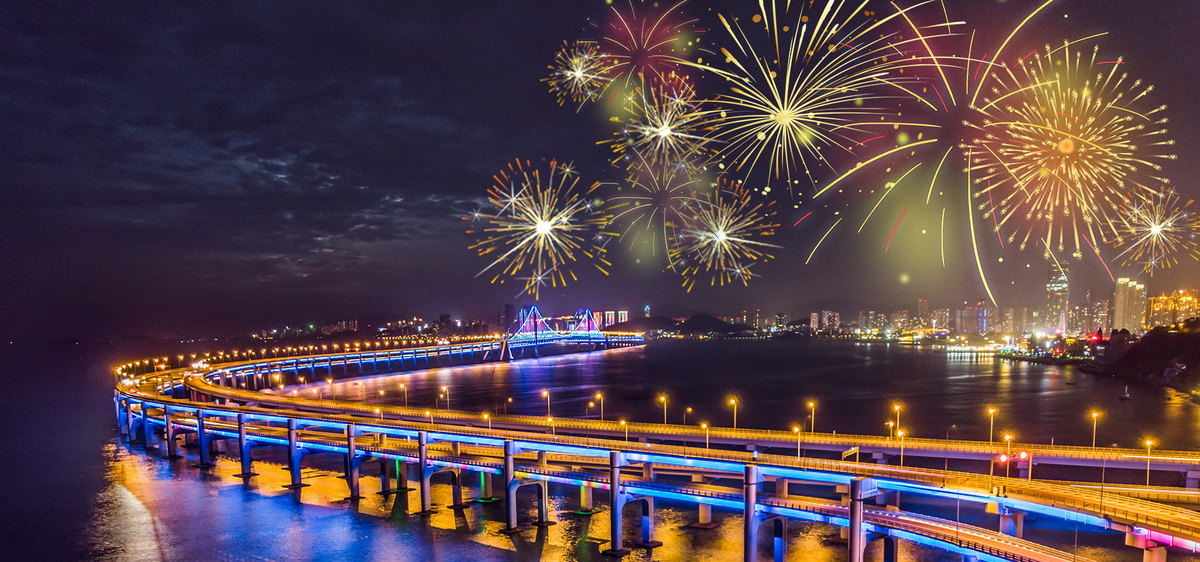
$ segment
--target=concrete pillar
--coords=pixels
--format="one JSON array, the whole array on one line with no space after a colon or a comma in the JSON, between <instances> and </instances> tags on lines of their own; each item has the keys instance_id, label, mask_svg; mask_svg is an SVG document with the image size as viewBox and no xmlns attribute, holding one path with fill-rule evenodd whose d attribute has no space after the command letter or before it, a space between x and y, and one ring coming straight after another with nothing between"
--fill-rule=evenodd
<instances>
[{"instance_id":1,"label":"concrete pillar","mask_svg":"<svg viewBox=\"0 0 1200 562\"><path fill-rule=\"evenodd\" d=\"M757 502L757 495L759 484L762 480L758 465L748 464L745 466L743 488L744 486L744 530L743 559L747 562L754 562L757 558L757 538L759 523L756 506Z\"/></svg>"},{"instance_id":2,"label":"concrete pillar","mask_svg":"<svg viewBox=\"0 0 1200 562\"><path fill-rule=\"evenodd\" d=\"M352 500L356 500L361 498L359 491L359 470L361 462L361 457L357 454L356 443L356 436L360 434L355 424L348 424L346 428L347 449L346 458L346 471L345 475L349 490L349 496L345 499Z\"/></svg>"},{"instance_id":3,"label":"concrete pillar","mask_svg":"<svg viewBox=\"0 0 1200 562\"><path fill-rule=\"evenodd\" d=\"M654 467L652 462L644 462L642 468L643 476L643 480L648 481L653 481L655 477L654 472Z\"/></svg>"},{"instance_id":4,"label":"concrete pillar","mask_svg":"<svg viewBox=\"0 0 1200 562\"><path fill-rule=\"evenodd\" d=\"M1148 538L1147 533L1144 529L1138 529L1134 532L1126 532L1125 545L1143 549L1143 562L1165 562L1167 558L1167 552L1166 547L1153 541Z\"/></svg>"},{"instance_id":5,"label":"concrete pillar","mask_svg":"<svg viewBox=\"0 0 1200 562\"><path fill-rule=\"evenodd\" d=\"M848 530L848 562L863 562L866 540L863 530L863 513L864 501L877 494L877 487L872 479L865 477L858 477L851 481L849 490L850 502L850 526Z\"/></svg>"},{"instance_id":6,"label":"concrete pillar","mask_svg":"<svg viewBox=\"0 0 1200 562\"><path fill-rule=\"evenodd\" d=\"M537 466L543 468L547 468L547 451L537 451Z\"/></svg>"},{"instance_id":7,"label":"concrete pillar","mask_svg":"<svg viewBox=\"0 0 1200 562\"><path fill-rule=\"evenodd\" d=\"M257 475L252 470L252 465L251 444L247 437L246 423L247 419L247 415L242 413L238 413L238 444L240 453L241 473L234 476L247 477Z\"/></svg>"},{"instance_id":8,"label":"concrete pillar","mask_svg":"<svg viewBox=\"0 0 1200 562\"><path fill-rule=\"evenodd\" d=\"M144 402L142 402L140 411L142 440L143 448L148 451L152 448L151 444L152 426L149 420L149 406ZM204 464L203 459L201 464Z\"/></svg>"},{"instance_id":9,"label":"concrete pillar","mask_svg":"<svg viewBox=\"0 0 1200 562\"><path fill-rule=\"evenodd\" d=\"M626 464L623 453L619 451L610 451L610 475L609 479L610 489L610 548L602 553L606 555L621 557L629 553L624 547L623 540L623 519L622 514L624 499L620 484L621 474L621 467Z\"/></svg>"},{"instance_id":10,"label":"concrete pillar","mask_svg":"<svg viewBox=\"0 0 1200 562\"><path fill-rule=\"evenodd\" d=\"M195 467L200 468L208 468L214 466L211 457L212 453L211 448L211 437L206 428L205 419L206 417L202 410L197 410L196 418L197 420L197 435L200 458L200 463Z\"/></svg>"},{"instance_id":11,"label":"concrete pillar","mask_svg":"<svg viewBox=\"0 0 1200 562\"><path fill-rule=\"evenodd\" d=\"M134 415L132 409L132 405L129 399L125 397L124 402L124 408L126 420L125 424L126 428L127 443L132 444L135 442L136 438Z\"/></svg>"},{"instance_id":12,"label":"concrete pillar","mask_svg":"<svg viewBox=\"0 0 1200 562\"><path fill-rule=\"evenodd\" d=\"M642 510L641 525L642 538L640 542L636 543L638 547L649 548L653 548L658 546L662 546L662 542L654 540L653 536L654 526L653 520L654 516L654 499L650 497L645 497L638 500Z\"/></svg>"},{"instance_id":13,"label":"concrete pillar","mask_svg":"<svg viewBox=\"0 0 1200 562\"><path fill-rule=\"evenodd\" d=\"M878 464L888 464L890 459L892 455L886 453L880 452L873 452L872 455L872 459Z\"/></svg>"},{"instance_id":14,"label":"concrete pillar","mask_svg":"<svg viewBox=\"0 0 1200 562\"><path fill-rule=\"evenodd\" d=\"M580 509L572 513L580 515L590 515L595 513L599 510L594 509L593 504L593 488L586 484L580 484Z\"/></svg>"},{"instance_id":15,"label":"concrete pillar","mask_svg":"<svg viewBox=\"0 0 1200 562\"><path fill-rule=\"evenodd\" d=\"M164 438L166 442L167 454L166 458L171 459L180 458L177 452L177 444L175 438L175 431L173 425L170 406L166 406L164 410Z\"/></svg>"},{"instance_id":16,"label":"concrete pillar","mask_svg":"<svg viewBox=\"0 0 1200 562\"><path fill-rule=\"evenodd\" d=\"M698 506L698 522L694 524L690 525L690 527L702 529L714 529L717 525L712 520L712 510L711 505L700 503ZM711 482L711 478L698 474L694 474L691 478L692 483L703 484Z\"/></svg>"},{"instance_id":17,"label":"concrete pillar","mask_svg":"<svg viewBox=\"0 0 1200 562\"><path fill-rule=\"evenodd\" d=\"M1031 464L1030 461L1017 461L1018 477L1022 479L1026 479L1030 478L1030 468Z\"/></svg>"},{"instance_id":18,"label":"concrete pillar","mask_svg":"<svg viewBox=\"0 0 1200 562\"><path fill-rule=\"evenodd\" d=\"M114 390L114 394L113 399L117 424L118 424L119 435L126 435L126 429L124 426L124 418L122 410L121 398L118 391Z\"/></svg>"},{"instance_id":19,"label":"concrete pillar","mask_svg":"<svg viewBox=\"0 0 1200 562\"><path fill-rule=\"evenodd\" d=\"M533 523L533 525L543 527L555 525L557 523L549 519L549 507L548 482L540 481L536 483L539 493L539 520Z\"/></svg>"},{"instance_id":20,"label":"concrete pillar","mask_svg":"<svg viewBox=\"0 0 1200 562\"><path fill-rule=\"evenodd\" d=\"M480 482L480 497L475 501L478 503L488 503L498 501L498 498L495 497L493 493L493 479L491 474L487 472L479 472Z\"/></svg>"},{"instance_id":21,"label":"concrete pillar","mask_svg":"<svg viewBox=\"0 0 1200 562\"><path fill-rule=\"evenodd\" d=\"M459 457L462 455L461 450L461 443L456 441L451 443L451 455L455 457Z\"/></svg>"},{"instance_id":22,"label":"concrete pillar","mask_svg":"<svg viewBox=\"0 0 1200 562\"><path fill-rule=\"evenodd\" d=\"M379 460L381 484L381 489L377 493L385 496L391 494L393 491L390 486L390 468L392 465L391 460L384 458L380 458Z\"/></svg>"},{"instance_id":23,"label":"concrete pillar","mask_svg":"<svg viewBox=\"0 0 1200 562\"><path fill-rule=\"evenodd\" d=\"M1194 489L1200 487L1200 470L1187 470L1186 473L1186 482L1185 487Z\"/></svg>"},{"instance_id":24,"label":"concrete pillar","mask_svg":"<svg viewBox=\"0 0 1200 562\"><path fill-rule=\"evenodd\" d=\"M428 461L428 453L427 449L428 437L426 430L418 432L418 448L419 470L421 474L420 494L421 506L421 513L424 514L432 513L431 495L429 481L425 474L429 466Z\"/></svg>"},{"instance_id":25,"label":"concrete pillar","mask_svg":"<svg viewBox=\"0 0 1200 562\"><path fill-rule=\"evenodd\" d=\"M288 433L288 464L291 477L291 483L283 488L294 489L309 486L301 482L301 466L302 450L299 446L297 441L298 423L296 419L288 419L287 423Z\"/></svg>"}]
</instances>

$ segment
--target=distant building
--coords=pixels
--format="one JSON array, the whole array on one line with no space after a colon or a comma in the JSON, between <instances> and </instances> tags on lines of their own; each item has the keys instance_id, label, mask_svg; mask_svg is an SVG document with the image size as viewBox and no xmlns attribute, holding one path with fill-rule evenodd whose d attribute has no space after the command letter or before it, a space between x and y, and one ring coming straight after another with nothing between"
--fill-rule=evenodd
<instances>
[{"instance_id":1,"label":"distant building","mask_svg":"<svg viewBox=\"0 0 1200 562\"><path fill-rule=\"evenodd\" d=\"M834 332L840 328L840 322L839 313L830 311L822 311L822 329L826 329Z\"/></svg>"},{"instance_id":2,"label":"distant building","mask_svg":"<svg viewBox=\"0 0 1200 562\"><path fill-rule=\"evenodd\" d=\"M1055 262L1049 265L1049 277L1046 285L1045 328L1048 333L1066 333L1068 328L1068 322L1070 303L1069 293L1068 272L1068 267Z\"/></svg>"},{"instance_id":3,"label":"distant building","mask_svg":"<svg viewBox=\"0 0 1200 562\"><path fill-rule=\"evenodd\" d=\"M629 318L628 311L617 311L617 322L620 323L627 322Z\"/></svg>"},{"instance_id":4,"label":"distant building","mask_svg":"<svg viewBox=\"0 0 1200 562\"><path fill-rule=\"evenodd\" d=\"M810 314L810 326L813 331L820 330L822 326L819 319L819 313L814 312Z\"/></svg>"},{"instance_id":5,"label":"distant building","mask_svg":"<svg viewBox=\"0 0 1200 562\"><path fill-rule=\"evenodd\" d=\"M616 322L616 311L604 311L604 320L603 327L608 327Z\"/></svg>"},{"instance_id":6,"label":"distant building","mask_svg":"<svg viewBox=\"0 0 1200 562\"><path fill-rule=\"evenodd\" d=\"M1134 334L1143 332L1146 319L1146 286L1128 278L1118 278L1116 285L1114 299L1114 310L1111 328L1115 330L1125 329Z\"/></svg>"},{"instance_id":7,"label":"distant building","mask_svg":"<svg viewBox=\"0 0 1200 562\"><path fill-rule=\"evenodd\" d=\"M1147 324L1149 327L1158 326L1169 326L1197 316L1197 298L1186 290L1179 290L1174 293L1149 298L1149 320Z\"/></svg>"}]
</instances>

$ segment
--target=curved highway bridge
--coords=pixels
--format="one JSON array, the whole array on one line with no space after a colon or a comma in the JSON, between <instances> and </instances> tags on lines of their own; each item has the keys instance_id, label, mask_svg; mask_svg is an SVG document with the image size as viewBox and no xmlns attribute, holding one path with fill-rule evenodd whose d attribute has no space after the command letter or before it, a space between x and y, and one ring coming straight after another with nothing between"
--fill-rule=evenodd
<instances>
[{"instance_id":1,"label":"curved highway bridge","mask_svg":"<svg viewBox=\"0 0 1200 562\"><path fill-rule=\"evenodd\" d=\"M612 515L609 553L625 553L622 516L626 504L640 505L642 538L635 545L652 548L654 497L697 503L699 527L711 525L711 506L744 511L744 559L754 560L761 526L769 522L777 561L785 556L787 520L817 521L844 527L850 561L861 560L867 540L884 539L885 559L894 560L897 539L920 542L980 560L1083 560L1074 555L1021 539L1025 514L1036 514L1125 533L1127 545L1144 549L1144 560L1165 560L1168 546L1194 551L1200 549L1200 513L1153 500L1184 502L1200 500L1192 490L1178 489L1169 492L1134 486L1108 487L1021 478L758 453L760 447L854 450L881 459L893 453L990 459L1001 452L999 445L977 442L910 439L903 443L872 436L835 435L522 416L483 416L469 412L371 405L255 390L298 382L306 374L316 380L391 371L396 364L417 366L504 358L491 353L508 347L500 341L231 363L199 370L174 370L123 379L113 394L120 430L132 442L151 443L160 427L168 456L175 456L180 433L199 443L201 467L211 465L215 440L229 440L246 476L253 475L253 448L271 445L286 447L293 487L302 487L301 458L308 453L341 453L351 498L359 496L360 466L377 460L384 493L407 489L410 469L420 483L422 513L432 510L429 487L432 476L449 471L458 508L466 487L463 471L478 473L480 500L491 501L493 479L501 477L509 532L521 531L515 499L521 489L532 485L540 495L538 525L550 524L546 483L551 482L581 486L581 513L593 510L592 490L606 490ZM1025 447L1038 462L1148 466L1192 474L1200 464L1200 453L1161 452L1152 457L1133 451L1063 447ZM999 530L985 529L902 510L900 492L977 503L1001 518ZM791 483L828 486L841 501L790 495ZM639 344L640 336L608 336L607 346ZM594 348L606 343L590 334L586 338L558 340ZM705 441L749 450L714 449L692 445ZM713 484L717 481L741 481L740 490ZM773 482L774 494L764 495L762 482Z\"/></svg>"}]
</instances>

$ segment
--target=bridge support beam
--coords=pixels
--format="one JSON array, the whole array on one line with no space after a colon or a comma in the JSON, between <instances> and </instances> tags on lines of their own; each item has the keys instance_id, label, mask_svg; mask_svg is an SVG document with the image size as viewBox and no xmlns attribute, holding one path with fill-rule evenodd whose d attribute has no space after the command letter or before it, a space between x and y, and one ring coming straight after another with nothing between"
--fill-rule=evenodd
<instances>
[{"instance_id":1,"label":"bridge support beam","mask_svg":"<svg viewBox=\"0 0 1200 562\"><path fill-rule=\"evenodd\" d=\"M247 415L239 412L238 417L238 444L240 455L241 473L234 476L246 478L257 475L252 470L252 457L251 450L253 443L248 439L246 427Z\"/></svg>"},{"instance_id":2,"label":"bridge support beam","mask_svg":"<svg viewBox=\"0 0 1200 562\"><path fill-rule=\"evenodd\" d=\"M124 400L124 406L126 434L128 444L132 445L136 440L135 420L130 399L126 397Z\"/></svg>"},{"instance_id":3,"label":"bridge support beam","mask_svg":"<svg viewBox=\"0 0 1200 562\"><path fill-rule=\"evenodd\" d=\"M292 489L296 489L309 486L301 482L301 461L304 451L298 444L297 439L298 425L297 420L293 418L288 420L287 424L288 432L288 466L291 477L291 483L283 488Z\"/></svg>"},{"instance_id":4,"label":"bridge support beam","mask_svg":"<svg viewBox=\"0 0 1200 562\"><path fill-rule=\"evenodd\" d=\"M1165 546L1157 543L1149 539L1148 534L1145 529L1136 528L1126 533L1125 541L1125 545L1143 549L1143 562L1166 562L1167 558L1167 551Z\"/></svg>"},{"instance_id":5,"label":"bridge support beam","mask_svg":"<svg viewBox=\"0 0 1200 562\"><path fill-rule=\"evenodd\" d=\"M359 471L362 459L357 453L356 441L356 437L361 434L355 424L348 424L345 431L347 442L347 452L345 455L345 476L349 491L349 496L345 499L353 501L360 499L359 488Z\"/></svg>"},{"instance_id":6,"label":"bridge support beam","mask_svg":"<svg viewBox=\"0 0 1200 562\"><path fill-rule=\"evenodd\" d=\"M630 552L624 547L623 538L623 521L622 512L624 495L621 489L621 467L627 465L624 455L621 451L610 451L610 477L609 481L610 487L610 548L601 553L611 556L622 557Z\"/></svg>"},{"instance_id":7,"label":"bridge support beam","mask_svg":"<svg viewBox=\"0 0 1200 562\"><path fill-rule=\"evenodd\" d=\"M1185 487L1194 489L1200 487L1200 470L1187 470L1186 473L1186 480Z\"/></svg>"},{"instance_id":8,"label":"bridge support beam","mask_svg":"<svg viewBox=\"0 0 1200 562\"><path fill-rule=\"evenodd\" d=\"M127 429L125 425L125 418L123 410L123 405L122 398L117 390L114 390L114 394L113 398L116 417L116 421L118 425L119 435L127 435Z\"/></svg>"},{"instance_id":9,"label":"bridge support beam","mask_svg":"<svg viewBox=\"0 0 1200 562\"><path fill-rule=\"evenodd\" d=\"M142 434L141 438L143 447L144 450L148 451L153 448L151 444L152 428L149 418L149 406L144 402L142 402L140 415L141 423L140 429Z\"/></svg>"}]
</instances>

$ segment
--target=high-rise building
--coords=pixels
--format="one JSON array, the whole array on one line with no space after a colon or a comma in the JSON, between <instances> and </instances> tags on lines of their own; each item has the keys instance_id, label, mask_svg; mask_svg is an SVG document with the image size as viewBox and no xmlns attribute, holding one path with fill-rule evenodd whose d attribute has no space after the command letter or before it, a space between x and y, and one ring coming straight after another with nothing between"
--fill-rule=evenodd
<instances>
[{"instance_id":1,"label":"high-rise building","mask_svg":"<svg viewBox=\"0 0 1200 562\"><path fill-rule=\"evenodd\" d=\"M832 331L837 331L840 327L839 313L830 311L822 311L822 328Z\"/></svg>"},{"instance_id":2,"label":"high-rise building","mask_svg":"<svg viewBox=\"0 0 1200 562\"><path fill-rule=\"evenodd\" d=\"M814 312L810 314L810 328L815 331L821 329L821 325L819 319L819 313Z\"/></svg>"},{"instance_id":3,"label":"high-rise building","mask_svg":"<svg viewBox=\"0 0 1200 562\"><path fill-rule=\"evenodd\" d=\"M604 322L603 326L608 327L616 322L616 311L604 311Z\"/></svg>"},{"instance_id":4,"label":"high-rise building","mask_svg":"<svg viewBox=\"0 0 1200 562\"><path fill-rule=\"evenodd\" d=\"M1045 326L1047 333L1067 333L1070 306L1068 276L1068 267L1055 262L1050 264L1048 281L1046 287Z\"/></svg>"},{"instance_id":5,"label":"high-rise building","mask_svg":"<svg viewBox=\"0 0 1200 562\"><path fill-rule=\"evenodd\" d=\"M628 311L617 311L617 322L619 323L628 322Z\"/></svg>"},{"instance_id":6,"label":"high-rise building","mask_svg":"<svg viewBox=\"0 0 1200 562\"><path fill-rule=\"evenodd\" d=\"M1140 333L1144 331L1143 327L1146 319L1146 286L1129 278L1117 278L1114 299L1114 310L1111 327L1115 330L1125 329L1132 333Z\"/></svg>"}]
</instances>

